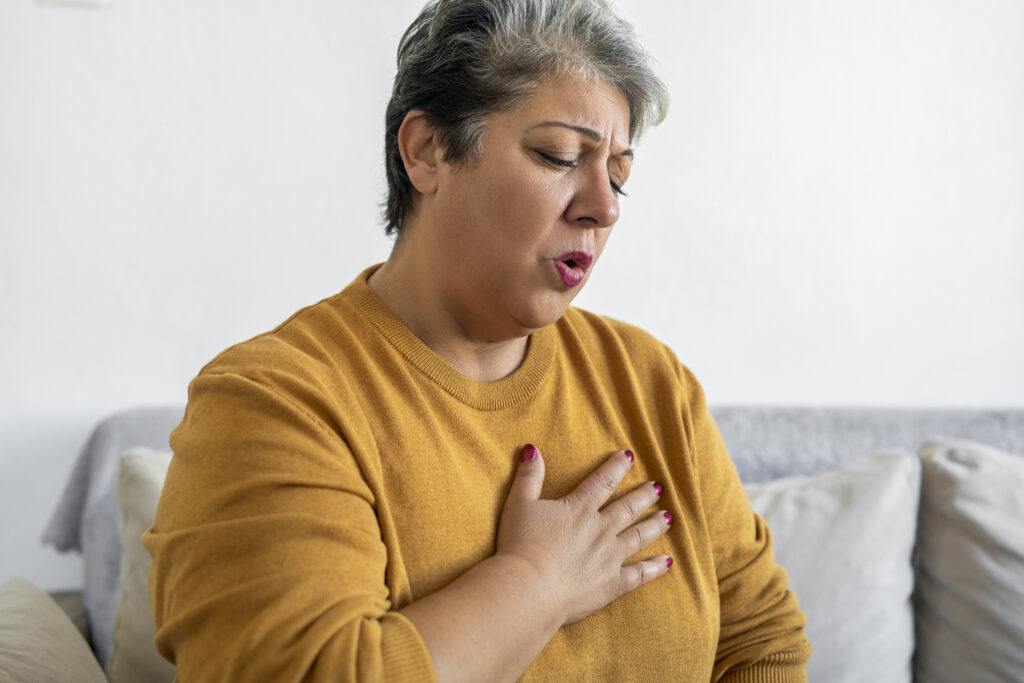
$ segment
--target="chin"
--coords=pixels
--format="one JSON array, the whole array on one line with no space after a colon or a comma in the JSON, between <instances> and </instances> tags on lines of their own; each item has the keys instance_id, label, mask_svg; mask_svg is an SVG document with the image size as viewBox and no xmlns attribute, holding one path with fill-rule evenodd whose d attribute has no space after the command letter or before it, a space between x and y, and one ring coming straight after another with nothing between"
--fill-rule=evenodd
<instances>
[{"instance_id":1,"label":"chin","mask_svg":"<svg viewBox=\"0 0 1024 683\"><path fill-rule=\"evenodd\" d=\"M537 298L521 310L515 317L516 322L528 334L535 330L554 324L560 319L571 304L574 297L554 296L542 296Z\"/></svg>"}]
</instances>

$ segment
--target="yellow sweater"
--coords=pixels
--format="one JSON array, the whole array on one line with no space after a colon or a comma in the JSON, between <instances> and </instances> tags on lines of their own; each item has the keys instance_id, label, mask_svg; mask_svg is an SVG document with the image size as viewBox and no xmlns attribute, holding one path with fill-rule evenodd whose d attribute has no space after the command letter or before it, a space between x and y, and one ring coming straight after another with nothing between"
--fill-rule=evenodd
<instances>
[{"instance_id":1,"label":"yellow sweater","mask_svg":"<svg viewBox=\"0 0 1024 683\"><path fill-rule=\"evenodd\" d=\"M664 484L661 505L676 517L671 529L641 555L668 553L675 561L669 573L558 632L522 677L528 681L803 681L810 649L803 631L805 620L771 552L768 529L751 510L696 380L667 348L637 328L571 308L556 324L532 334L524 363L511 376L493 383L477 383L459 374L419 341L366 286L369 268L341 293L298 312L274 330L225 350L191 382L185 419L170 437L174 454L153 526L142 538L153 559L149 585L160 653L177 666L180 681L433 680L430 658L414 626L395 611L445 585L494 552L497 524L523 445L534 442L545 455L544 498L563 497L613 451L630 447L638 457L619 493L649 479Z\"/></svg>"}]
</instances>

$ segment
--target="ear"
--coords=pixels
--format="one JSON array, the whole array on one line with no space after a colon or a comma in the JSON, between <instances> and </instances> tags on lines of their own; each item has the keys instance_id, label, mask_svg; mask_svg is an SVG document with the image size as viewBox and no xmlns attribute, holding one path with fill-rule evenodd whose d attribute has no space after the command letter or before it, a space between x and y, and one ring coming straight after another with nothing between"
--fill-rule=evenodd
<instances>
[{"instance_id":1,"label":"ear","mask_svg":"<svg viewBox=\"0 0 1024 683\"><path fill-rule=\"evenodd\" d=\"M413 110L407 114L398 131L398 147L407 173L413 186L421 194L432 194L437 190L439 161L442 155L436 139L435 131L428 123L423 111Z\"/></svg>"}]
</instances>

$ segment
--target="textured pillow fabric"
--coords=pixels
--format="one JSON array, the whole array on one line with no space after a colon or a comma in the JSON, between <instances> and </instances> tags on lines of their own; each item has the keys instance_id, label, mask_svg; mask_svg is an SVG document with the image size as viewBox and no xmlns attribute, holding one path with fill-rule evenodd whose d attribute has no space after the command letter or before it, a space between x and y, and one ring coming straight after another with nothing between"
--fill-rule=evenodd
<instances>
[{"instance_id":1,"label":"textured pillow fabric","mask_svg":"<svg viewBox=\"0 0 1024 683\"><path fill-rule=\"evenodd\" d=\"M11 579L0 588L0 681L7 683L64 683L71 681L86 683L105 683L106 679L88 644L68 617L48 595L31 584L20 579Z\"/></svg>"},{"instance_id":2,"label":"textured pillow fabric","mask_svg":"<svg viewBox=\"0 0 1024 683\"><path fill-rule=\"evenodd\" d=\"M765 519L771 532L777 562L787 570L790 585L808 619L807 634L814 649L808 667L809 681L864 683L910 682L914 647L914 619L911 600L914 579L912 561L920 484L920 463L914 454L893 452L877 455L819 475L786 478L745 487L753 509Z\"/></svg>"},{"instance_id":3,"label":"textured pillow fabric","mask_svg":"<svg viewBox=\"0 0 1024 683\"><path fill-rule=\"evenodd\" d=\"M918 650L915 659L915 673L920 680L942 682L981 681L1024 681L1024 459L984 445L964 441L944 440L927 443L919 450L923 467L922 496L916 556L917 584L914 597L917 608Z\"/></svg>"},{"instance_id":4,"label":"textured pillow fabric","mask_svg":"<svg viewBox=\"0 0 1024 683\"><path fill-rule=\"evenodd\" d=\"M147 583L150 559L140 540L141 535L153 522L157 504L172 454L144 448L135 448L123 454L116 471L115 486L121 513L121 542L122 548L121 591L118 600L112 647L106 665L106 672L111 683L152 683L173 681L176 669L158 654L154 646L155 628L147 591Z\"/></svg>"}]
</instances>

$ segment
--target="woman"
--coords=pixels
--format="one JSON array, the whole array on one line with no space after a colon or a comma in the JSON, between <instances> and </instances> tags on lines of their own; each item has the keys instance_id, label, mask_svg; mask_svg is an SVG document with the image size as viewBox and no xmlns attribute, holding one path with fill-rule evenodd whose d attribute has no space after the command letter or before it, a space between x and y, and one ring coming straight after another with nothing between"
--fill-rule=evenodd
<instances>
[{"instance_id":1,"label":"woman","mask_svg":"<svg viewBox=\"0 0 1024 683\"><path fill-rule=\"evenodd\" d=\"M388 230L400 234L388 262L364 272L341 293L300 311L273 331L226 350L192 381L185 419L171 437L175 453L154 524L143 539L153 557L150 586L160 652L178 666L180 680L558 680L802 680L809 651L801 614L772 555L764 522L752 513L695 380L667 348L636 328L569 307L599 258L619 211L617 196L630 173L631 143L649 121L661 119L667 101L631 31L601 0L441 0L427 6L402 39L394 91L387 115Z\"/></svg>"}]
</instances>

